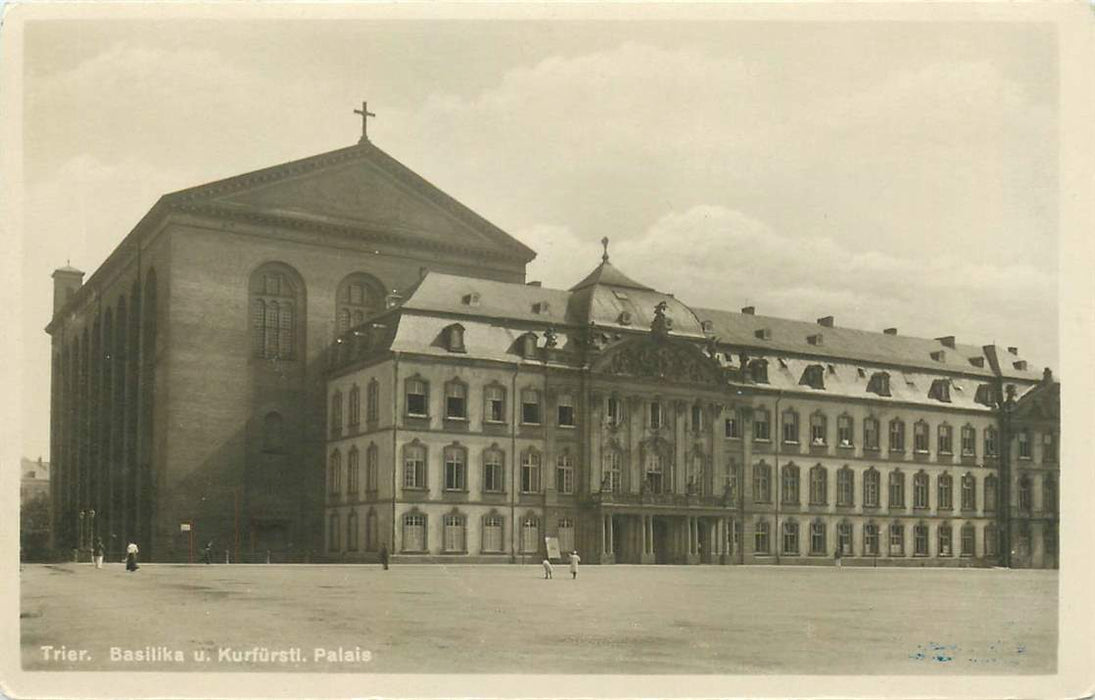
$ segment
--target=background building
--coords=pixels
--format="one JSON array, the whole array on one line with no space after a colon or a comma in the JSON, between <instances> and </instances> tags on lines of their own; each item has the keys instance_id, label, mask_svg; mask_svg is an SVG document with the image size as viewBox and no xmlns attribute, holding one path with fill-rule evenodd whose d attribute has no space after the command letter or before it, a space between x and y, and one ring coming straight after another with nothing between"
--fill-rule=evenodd
<instances>
[{"instance_id":1,"label":"background building","mask_svg":"<svg viewBox=\"0 0 1095 700\"><path fill-rule=\"evenodd\" d=\"M1058 386L1049 373L1032 373L1016 349L962 345L952 336L924 339L841 328L828 316L814 324L760 316L750 307L734 313L689 307L624 275L608 261L607 249L601 266L568 291L429 273L399 305L342 334L333 348L329 380L326 552L341 559L369 557L383 543L405 559L536 561L545 555L544 536L558 537L564 550L577 545L587 561L641 563L832 563L838 548L845 561L875 565L994 565L1054 566L1055 543L1055 459L1047 447L1058 444L1056 412L1033 408L1051 402Z\"/></svg>"},{"instance_id":2,"label":"background building","mask_svg":"<svg viewBox=\"0 0 1095 700\"><path fill-rule=\"evenodd\" d=\"M39 560L49 556L51 547L51 521L50 464L39 457L36 461L21 457L20 464L20 542L21 558L29 560Z\"/></svg>"}]
</instances>

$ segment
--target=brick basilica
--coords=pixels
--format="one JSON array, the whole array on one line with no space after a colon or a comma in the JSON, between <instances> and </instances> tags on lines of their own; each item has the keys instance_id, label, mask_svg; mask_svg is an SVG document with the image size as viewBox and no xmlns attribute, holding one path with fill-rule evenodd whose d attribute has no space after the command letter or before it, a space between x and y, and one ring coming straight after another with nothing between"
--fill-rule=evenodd
<instances>
[{"instance_id":1,"label":"brick basilica","mask_svg":"<svg viewBox=\"0 0 1095 700\"><path fill-rule=\"evenodd\" d=\"M548 536L592 563L803 564L890 565L1057 567L1059 382L1029 367L1016 348L964 345L952 336L929 339L840 327L831 316L808 322L689 306L628 276L610 261L607 242L599 265L567 291L524 281L533 252L363 139L353 146L163 196L90 278L69 266L53 272L51 447L55 550L85 549L102 536L111 557L134 540L147 560L186 561L195 543L209 541L235 561L373 561L382 545L399 561L539 562Z\"/></svg>"}]
</instances>

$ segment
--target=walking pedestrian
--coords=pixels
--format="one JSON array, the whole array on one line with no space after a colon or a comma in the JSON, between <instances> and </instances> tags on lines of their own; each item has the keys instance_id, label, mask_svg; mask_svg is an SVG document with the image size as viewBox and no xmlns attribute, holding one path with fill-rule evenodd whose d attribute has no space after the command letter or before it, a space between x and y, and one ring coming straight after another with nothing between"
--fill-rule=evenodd
<instances>
[{"instance_id":1,"label":"walking pedestrian","mask_svg":"<svg viewBox=\"0 0 1095 700\"><path fill-rule=\"evenodd\" d=\"M386 544L382 544L379 553L379 558L384 570L389 570L389 552Z\"/></svg>"},{"instance_id":2,"label":"walking pedestrian","mask_svg":"<svg viewBox=\"0 0 1095 700\"><path fill-rule=\"evenodd\" d=\"M209 540L203 551L203 560L205 564L212 564L213 548L213 541Z\"/></svg>"},{"instance_id":3,"label":"walking pedestrian","mask_svg":"<svg viewBox=\"0 0 1095 700\"><path fill-rule=\"evenodd\" d=\"M840 544L838 544L834 554L835 564L837 568L842 568L842 548Z\"/></svg>"},{"instance_id":4,"label":"walking pedestrian","mask_svg":"<svg viewBox=\"0 0 1095 700\"><path fill-rule=\"evenodd\" d=\"M549 559L545 558L542 563L544 571L544 578L549 579L553 578L553 566Z\"/></svg>"},{"instance_id":5,"label":"walking pedestrian","mask_svg":"<svg viewBox=\"0 0 1095 700\"><path fill-rule=\"evenodd\" d=\"M572 580L576 578L578 571L578 566L581 560L576 550L569 555L569 569L572 576Z\"/></svg>"},{"instance_id":6,"label":"walking pedestrian","mask_svg":"<svg viewBox=\"0 0 1095 700\"><path fill-rule=\"evenodd\" d=\"M139 568L137 562L137 556L139 551L138 546L132 542L128 544L126 551L126 570L130 572L135 571Z\"/></svg>"},{"instance_id":7,"label":"walking pedestrian","mask_svg":"<svg viewBox=\"0 0 1095 700\"><path fill-rule=\"evenodd\" d=\"M101 537L97 537L93 545L92 551L95 568L100 569L102 568L104 553L104 544Z\"/></svg>"}]
</instances>

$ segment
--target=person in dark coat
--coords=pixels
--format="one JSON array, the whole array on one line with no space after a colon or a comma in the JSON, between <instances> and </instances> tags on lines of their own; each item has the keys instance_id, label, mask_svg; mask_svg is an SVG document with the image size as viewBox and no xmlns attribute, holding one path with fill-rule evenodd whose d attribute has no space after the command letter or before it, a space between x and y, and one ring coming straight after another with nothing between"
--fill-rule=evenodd
<instances>
[{"instance_id":1,"label":"person in dark coat","mask_svg":"<svg viewBox=\"0 0 1095 700\"><path fill-rule=\"evenodd\" d=\"M126 553L126 569L130 572L135 571L139 568L137 562L137 556L139 551L138 546L132 542L127 546Z\"/></svg>"},{"instance_id":2,"label":"person in dark coat","mask_svg":"<svg viewBox=\"0 0 1095 700\"><path fill-rule=\"evenodd\" d=\"M203 551L203 560L205 564L212 564L213 548L213 542L211 539L206 545Z\"/></svg>"},{"instance_id":3,"label":"person in dark coat","mask_svg":"<svg viewBox=\"0 0 1095 700\"><path fill-rule=\"evenodd\" d=\"M379 558L384 570L388 570L389 566L389 552L387 548L386 544L382 544L379 553Z\"/></svg>"},{"instance_id":4,"label":"person in dark coat","mask_svg":"<svg viewBox=\"0 0 1095 700\"><path fill-rule=\"evenodd\" d=\"M95 539L92 551L95 568L100 569L102 568L104 553L104 544L100 536Z\"/></svg>"},{"instance_id":5,"label":"person in dark coat","mask_svg":"<svg viewBox=\"0 0 1095 700\"><path fill-rule=\"evenodd\" d=\"M834 554L835 564L838 568L842 568L842 547L839 543L835 550Z\"/></svg>"}]
</instances>

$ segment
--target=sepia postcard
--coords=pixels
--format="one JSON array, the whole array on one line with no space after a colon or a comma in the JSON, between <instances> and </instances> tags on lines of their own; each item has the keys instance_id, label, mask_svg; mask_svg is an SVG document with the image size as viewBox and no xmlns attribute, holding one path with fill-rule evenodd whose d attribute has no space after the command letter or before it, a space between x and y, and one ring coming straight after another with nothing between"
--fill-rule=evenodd
<instances>
[{"instance_id":1,"label":"sepia postcard","mask_svg":"<svg viewBox=\"0 0 1095 700\"><path fill-rule=\"evenodd\" d=\"M888 4L8 3L2 28L5 326L0 692L11 698L186 697L1084 697L1095 693L1090 580L1093 291L1092 9L1083 3Z\"/></svg>"}]
</instances>

